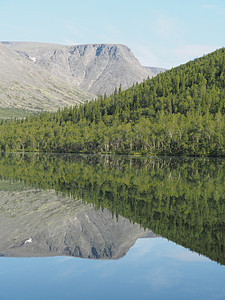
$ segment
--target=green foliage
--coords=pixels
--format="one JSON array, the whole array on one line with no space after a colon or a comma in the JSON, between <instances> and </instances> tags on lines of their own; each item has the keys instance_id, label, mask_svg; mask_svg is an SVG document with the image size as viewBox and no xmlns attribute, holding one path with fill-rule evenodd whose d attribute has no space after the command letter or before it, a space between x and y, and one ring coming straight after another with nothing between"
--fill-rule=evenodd
<instances>
[{"instance_id":1,"label":"green foliage","mask_svg":"<svg viewBox=\"0 0 225 300\"><path fill-rule=\"evenodd\" d=\"M65 194L77 199L81 199L86 203L92 204L98 209L108 208L115 216L121 215L162 236L210 258L225 265L225 254L224 250L225 244L225 195L224 190L225 164L224 160L216 159L194 159L188 158L184 159L174 158L170 159L133 158L118 156L113 157L107 156L71 155L45 155L9 154L0 158L0 179L21 182L26 185L47 190L54 189L59 193Z\"/></svg>"},{"instance_id":2,"label":"green foliage","mask_svg":"<svg viewBox=\"0 0 225 300\"><path fill-rule=\"evenodd\" d=\"M58 152L117 153L131 154L135 153L150 154L206 156L225 156L225 49L223 48L208 55L185 64L161 74L154 78L150 79L123 92L121 88L109 97L100 97L94 101L77 106L59 110L55 113L43 113L37 116L30 116L23 120L7 121L0 123L0 151L27 151Z\"/></svg>"}]
</instances>

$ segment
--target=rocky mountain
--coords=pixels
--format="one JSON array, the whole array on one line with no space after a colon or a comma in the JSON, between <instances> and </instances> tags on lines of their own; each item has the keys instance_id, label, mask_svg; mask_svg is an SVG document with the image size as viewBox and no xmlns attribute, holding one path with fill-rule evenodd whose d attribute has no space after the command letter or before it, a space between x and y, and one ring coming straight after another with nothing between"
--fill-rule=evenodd
<instances>
[{"instance_id":1,"label":"rocky mountain","mask_svg":"<svg viewBox=\"0 0 225 300\"><path fill-rule=\"evenodd\" d=\"M75 86L61 80L55 77L49 72L32 61L23 57L11 49L0 43L0 112L9 109L23 110L36 112L44 110L54 111L59 107L81 103L87 100L91 100L93 98L92 94L83 91Z\"/></svg>"},{"instance_id":2,"label":"rocky mountain","mask_svg":"<svg viewBox=\"0 0 225 300\"><path fill-rule=\"evenodd\" d=\"M45 191L25 188L21 182L13 183L6 181L0 181L0 256L27 257L36 256L56 256L63 255L74 256L84 258L107 259L117 259L125 255L138 238L149 237L155 237L151 231L144 231L138 224L134 224L123 217L119 217L117 221L106 208L104 211L96 211L94 207L83 204L81 200L57 195L53 190Z\"/></svg>"},{"instance_id":3,"label":"rocky mountain","mask_svg":"<svg viewBox=\"0 0 225 300\"><path fill-rule=\"evenodd\" d=\"M114 92L115 88L119 88L120 84L121 84L122 89L126 89L133 85L134 83L142 81L148 77L152 77L156 74L152 70L141 66L139 62L128 47L120 44L91 44L70 46L28 42L3 42L6 46L17 53L31 63L36 66L36 65L49 72L54 76L73 85L97 95L106 93L108 95Z\"/></svg>"},{"instance_id":4,"label":"rocky mountain","mask_svg":"<svg viewBox=\"0 0 225 300\"><path fill-rule=\"evenodd\" d=\"M151 71L155 76L159 74L160 73L162 73L166 71L168 69L156 67L146 67L148 66L144 67L149 71Z\"/></svg>"}]
</instances>

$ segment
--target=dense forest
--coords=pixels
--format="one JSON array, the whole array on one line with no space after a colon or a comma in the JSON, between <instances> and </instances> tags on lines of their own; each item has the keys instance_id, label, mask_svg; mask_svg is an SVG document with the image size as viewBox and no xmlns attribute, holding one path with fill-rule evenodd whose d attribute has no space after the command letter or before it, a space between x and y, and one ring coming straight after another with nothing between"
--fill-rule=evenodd
<instances>
[{"instance_id":1,"label":"dense forest","mask_svg":"<svg viewBox=\"0 0 225 300\"><path fill-rule=\"evenodd\" d=\"M93 101L77 106L65 108L54 113L44 113L34 116L28 116L24 119L1 121L0 126L0 150L4 152L11 151L33 151L52 152L107 153L173 155L212 156L225 156L225 47L210 54L160 74L152 79L148 79L125 91L121 91L121 88L109 97L99 97Z\"/></svg>"},{"instance_id":2,"label":"dense forest","mask_svg":"<svg viewBox=\"0 0 225 300\"><path fill-rule=\"evenodd\" d=\"M53 155L7 154L0 157L0 179L5 180L22 182L26 185L46 190L53 189L60 194L80 199L85 203L92 204L98 209L108 208L115 217L121 215L145 228L151 229L155 233L208 257L220 263L225 265L225 199L224 188L225 166L225 160L204 158L170 158L165 159L157 158L133 158L118 156L112 157L108 156L84 155Z\"/></svg>"}]
</instances>

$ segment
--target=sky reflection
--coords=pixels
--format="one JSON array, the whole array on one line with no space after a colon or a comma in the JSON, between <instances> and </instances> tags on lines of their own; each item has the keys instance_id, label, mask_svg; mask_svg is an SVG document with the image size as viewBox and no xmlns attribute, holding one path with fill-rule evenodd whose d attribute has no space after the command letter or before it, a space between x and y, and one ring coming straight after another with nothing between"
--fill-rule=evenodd
<instances>
[{"instance_id":1,"label":"sky reflection","mask_svg":"<svg viewBox=\"0 0 225 300\"><path fill-rule=\"evenodd\" d=\"M69 257L33 258L0 258L0 300L11 299L118 299L219 299L225 299L225 267L213 262L206 258L190 251L163 238L149 238L144 239L139 239L126 256L118 260L92 260Z\"/></svg>"}]
</instances>

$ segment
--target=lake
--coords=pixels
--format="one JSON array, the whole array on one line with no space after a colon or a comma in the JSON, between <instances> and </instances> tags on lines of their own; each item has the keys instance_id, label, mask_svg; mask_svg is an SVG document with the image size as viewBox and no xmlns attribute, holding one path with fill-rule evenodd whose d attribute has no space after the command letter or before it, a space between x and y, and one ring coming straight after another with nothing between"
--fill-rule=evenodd
<instances>
[{"instance_id":1,"label":"lake","mask_svg":"<svg viewBox=\"0 0 225 300\"><path fill-rule=\"evenodd\" d=\"M0 156L0 300L11 299L208 299L225 299L225 160L204 158L164 158L88 155L29 154L13 153Z\"/></svg>"}]
</instances>

